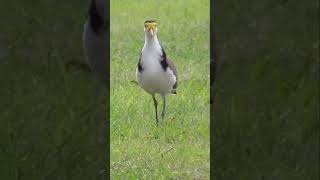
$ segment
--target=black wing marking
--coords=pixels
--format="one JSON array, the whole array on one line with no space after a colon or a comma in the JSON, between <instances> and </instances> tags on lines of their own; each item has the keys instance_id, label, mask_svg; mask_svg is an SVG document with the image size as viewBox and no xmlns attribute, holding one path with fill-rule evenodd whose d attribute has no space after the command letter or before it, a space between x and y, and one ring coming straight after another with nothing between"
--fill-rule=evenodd
<instances>
[{"instance_id":1,"label":"black wing marking","mask_svg":"<svg viewBox=\"0 0 320 180\"><path fill-rule=\"evenodd\" d=\"M160 45L162 52L162 54L160 62L162 68L165 72L167 70L168 64L166 54L161 44Z\"/></svg>"},{"instance_id":2,"label":"black wing marking","mask_svg":"<svg viewBox=\"0 0 320 180\"><path fill-rule=\"evenodd\" d=\"M90 5L89 12L89 24L92 29L95 32L93 33L100 34L103 30L104 25L103 18L100 14L99 14L94 0L92 0Z\"/></svg>"},{"instance_id":3,"label":"black wing marking","mask_svg":"<svg viewBox=\"0 0 320 180\"><path fill-rule=\"evenodd\" d=\"M176 78L176 81L174 85L173 86L173 92L171 93L176 94L176 90L178 86L178 76L176 68L173 62L168 58L167 57L165 52L162 46L160 45L162 50L162 54L160 63L163 70L166 71L168 67L172 70Z\"/></svg>"},{"instance_id":4,"label":"black wing marking","mask_svg":"<svg viewBox=\"0 0 320 180\"><path fill-rule=\"evenodd\" d=\"M142 51L140 54L138 65L138 71L141 73L143 71L142 62L141 64L141 59Z\"/></svg>"}]
</instances>

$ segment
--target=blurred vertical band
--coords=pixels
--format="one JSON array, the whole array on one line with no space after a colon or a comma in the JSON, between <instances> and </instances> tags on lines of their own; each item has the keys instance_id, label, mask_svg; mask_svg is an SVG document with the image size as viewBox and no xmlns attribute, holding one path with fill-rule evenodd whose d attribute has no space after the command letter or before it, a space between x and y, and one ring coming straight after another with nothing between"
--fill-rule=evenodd
<instances>
[{"instance_id":1,"label":"blurred vertical band","mask_svg":"<svg viewBox=\"0 0 320 180\"><path fill-rule=\"evenodd\" d=\"M110 0L105 0L107 1L106 3L107 9L106 7L107 14L106 12L107 28L107 38L108 44L107 42L107 47L106 52L107 50L108 58L105 60L108 62L106 67L109 71L108 72L106 85L107 89L107 94L106 92L107 98L106 97L107 101L106 103L107 117L106 124L107 132L106 138L107 144L107 163L106 161L107 166L106 167L107 173L106 173L108 177L107 179L110 179Z\"/></svg>"},{"instance_id":2,"label":"blurred vertical band","mask_svg":"<svg viewBox=\"0 0 320 180\"><path fill-rule=\"evenodd\" d=\"M215 125L214 101L214 85L216 76L217 58L217 49L216 36L216 32L214 14L214 0L210 0L210 167L210 175L211 179L213 178L214 170L214 156L213 149L214 145L213 132Z\"/></svg>"}]
</instances>

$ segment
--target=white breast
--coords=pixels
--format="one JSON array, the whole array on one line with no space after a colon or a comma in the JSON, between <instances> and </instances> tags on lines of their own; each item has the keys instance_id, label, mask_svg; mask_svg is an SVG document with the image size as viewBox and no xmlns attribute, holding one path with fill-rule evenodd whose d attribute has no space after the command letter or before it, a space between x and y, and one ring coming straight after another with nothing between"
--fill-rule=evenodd
<instances>
[{"instance_id":1,"label":"white breast","mask_svg":"<svg viewBox=\"0 0 320 180\"><path fill-rule=\"evenodd\" d=\"M168 67L166 71L165 72L160 63L162 52L161 48L159 44L158 44L154 46L144 46L141 56L141 62L143 69L144 70L140 73L137 69L136 73L139 84L144 90L151 94L157 93L165 95L166 94L170 94L173 86L176 80L176 79L173 72Z\"/></svg>"}]
</instances>

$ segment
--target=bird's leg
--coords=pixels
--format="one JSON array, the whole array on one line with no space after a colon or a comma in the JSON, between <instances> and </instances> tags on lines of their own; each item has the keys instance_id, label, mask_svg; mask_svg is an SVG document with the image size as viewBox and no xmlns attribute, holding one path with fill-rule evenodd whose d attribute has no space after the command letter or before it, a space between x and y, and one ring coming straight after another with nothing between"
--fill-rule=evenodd
<instances>
[{"instance_id":1,"label":"bird's leg","mask_svg":"<svg viewBox=\"0 0 320 180\"><path fill-rule=\"evenodd\" d=\"M157 101L155 97L155 94L152 95L152 96L154 104L156 116L156 122L158 125L158 120L157 107Z\"/></svg>"},{"instance_id":2,"label":"bird's leg","mask_svg":"<svg viewBox=\"0 0 320 180\"><path fill-rule=\"evenodd\" d=\"M161 115L162 117L162 121L164 119L166 108L166 96L165 95L161 95L161 96L163 100L163 107Z\"/></svg>"}]
</instances>

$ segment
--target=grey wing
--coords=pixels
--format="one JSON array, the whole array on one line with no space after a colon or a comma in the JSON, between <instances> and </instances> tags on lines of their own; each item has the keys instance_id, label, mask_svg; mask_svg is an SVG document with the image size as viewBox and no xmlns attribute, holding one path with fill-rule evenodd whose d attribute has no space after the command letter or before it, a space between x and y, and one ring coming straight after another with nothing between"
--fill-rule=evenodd
<instances>
[{"instance_id":1,"label":"grey wing","mask_svg":"<svg viewBox=\"0 0 320 180\"><path fill-rule=\"evenodd\" d=\"M107 67L108 60L107 49L107 42L106 35L102 34L100 35L102 36L97 36L88 25L87 21L84 27L83 40L83 44L89 65L98 76L105 82L107 82L107 76L108 72Z\"/></svg>"},{"instance_id":2,"label":"grey wing","mask_svg":"<svg viewBox=\"0 0 320 180\"><path fill-rule=\"evenodd\" d=\"M173 86L173 90L176 90L178 86L178 75L175 64L168 58L167 59L168 67L171 69L176 77L176 81L174 85Z\"/></svg>"}]
</instances>

